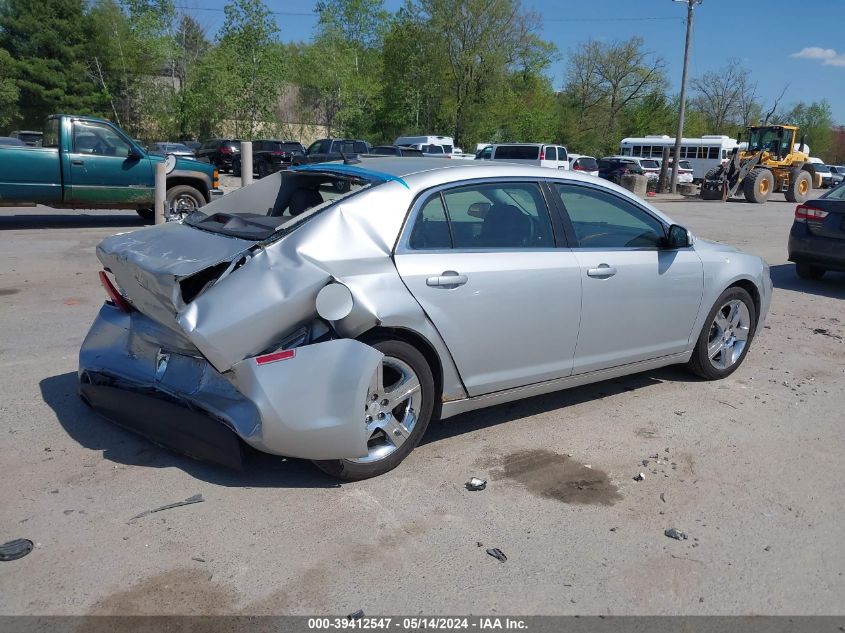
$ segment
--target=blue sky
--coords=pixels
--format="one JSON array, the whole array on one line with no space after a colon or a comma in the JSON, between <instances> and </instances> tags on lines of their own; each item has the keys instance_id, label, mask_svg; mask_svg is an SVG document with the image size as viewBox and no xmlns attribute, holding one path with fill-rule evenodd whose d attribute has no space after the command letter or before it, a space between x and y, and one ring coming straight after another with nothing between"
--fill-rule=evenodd
<instances>
[{"instance_id":1,"label":"blue sky","mask_svg":"<svg viewBox=\"0 0 845 633\"><path fill-rule=\"evenodd\" d=\"M706 0L695 9L693 42L689 70L692 77L720 67L731 57L739 58L751 70L764 106L768 109L787 84L788 88L780 104L827 99L831 105L835 122L845 124L845 0ZM560 89L565 72L567 52L589 38L605 41L625 39L635 35L643 37L649 50L664 58L673 90L679 90L682 68L686 10L685 4L668 0L523 0L523 4L541 15L543 38L558 45L560 58L551 69L555 89ZM283 41L308 40L317 22L311 13L316 2L312 0L264 0L275 13ZM225 0L176 0L176 4L197 19L212 35L222 22ZM386 8L396 10L403 0L385 0Z\"/></svg>"}]
</instances>

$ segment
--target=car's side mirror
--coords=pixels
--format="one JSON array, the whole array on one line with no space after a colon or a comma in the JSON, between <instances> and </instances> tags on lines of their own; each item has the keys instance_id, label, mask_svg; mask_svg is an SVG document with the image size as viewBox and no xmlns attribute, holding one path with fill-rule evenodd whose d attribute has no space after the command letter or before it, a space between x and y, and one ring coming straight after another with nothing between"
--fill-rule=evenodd
<instances>
[{"instance_id":1,"label":"car's side mirror","mask_svg":"<svg viewBox=\"0 0 845 633\"><path fill-rule=\"evenodd\" d=\"M130 147L128 151L127 158L131 160L138 160L143 158L143 154L135 147Z\"/></svg>"},{"instance_id":2,"label":"car's side mirror","mask_svg":"<svg viewBox=\"0 0 845 633\"><path fill-rule=\"evenodd\" d=\"M665 242L665 248L674 249L686 248L692 245L692 237L690 233L686 228L676 224L672 224L667 231Z\"/></svg>"}]
</instances>

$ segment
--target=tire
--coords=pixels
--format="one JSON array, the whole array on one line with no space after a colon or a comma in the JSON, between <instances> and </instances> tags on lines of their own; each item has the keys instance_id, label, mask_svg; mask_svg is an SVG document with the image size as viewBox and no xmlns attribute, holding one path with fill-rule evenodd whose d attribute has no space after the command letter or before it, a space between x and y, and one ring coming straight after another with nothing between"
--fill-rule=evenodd
<instances>
[{"instance_id":1,"label":"tire","mask_svg":"<svg viewBox=\"0 0 845 633\"><path fill-rule=\"evenodd\" d=\"M712 168L706 172L704 179L706 181L713 180L721 175L722 167L718 167Z\"/></svg>"},{"instance_id":2,"label":"tire","mask_svg":"<svg viewBox=\"0 0 845 633\"><path fill-rule=\"evenodd\" d=\"M790 175L790 183L785 193L785 197L788 202L801 203L805 202L808 198L812 189L812 179L809 173L805 170L795 170Z\"/></svg>"},{"instance_id":3,"label":"tire","mask_svg":"<svg viewBox=\"0 0 845 633\"><path fill-rule=\"evenodd\" d=\"M370 453L367 457L358 459L324 460L315 460L314 464L324 472L336 478L349 481L357 481L381 475L395 468L416 446L424 434L432 416L436 394L432 371L422 353L407 342L393 339L380 339L367 342L386 356L381 367L390 368L390 364L411 369L419 381L419 394L417 415L410 432L399 446L392 449L382 457L378 457L379 451L387 451L393 443L386 440L382 429L375 428L369 443ZM408 400L403 400L386 415L398 423L407 420L407 411L400 420L397 409L403 407L405 402L412 412L415 395ZM362 423L373 425L378 423L368 414ZM362 404L378 408L379 403L371 400L369 393L367 402ZM394 368L384 374L386 381L394 379L388 377L389 373L401 376ZM375 413L375 409L368 412Z\"/></svg>"},{"instance_id":4,"label":"tire","mask_svg":"<svg viewBox=\"0 0 845 633\"><path fill-rule=\"evenodd\" d=\"M153 222L155 218L155 214L154 209L137 209L136 212L144 222Z\"/></svg>"},{"instance_id":5,"label":"tire","mask_svg":"<svg viewBox=\"0 0 845 633\"><path fill-rule=\"evenodd\" d=\"M746 356L756 330L757 318L754 302L747 291L739 287L730 287L721 294L709 312L687 367L693 373L707 380L715 380L725 378L734 372L741 364ZM737 318L735 323L731 318L733 306L737 307ZM719 316L721 323L727 324L727 328L716 321Z\"/></svg>"},{"instance_id":6,"label":"tire","mask_svg":"<svg viewBox=\"0 0 845 633\"><path fill-rule=\"evenodd\" d=\"M796 273L800 278L810 280L818 280L822 278L826 271L825 269L805 263L796 263L795 270L796 268Z\"/></svg>"},{"instance_id":7,"label":"tire","mask_svg":"<svg viewBox=\"0 0 845 633\"><path fill-rule=\"evenodd\" d=\"M763 168L755 168L748 174L743 182L743 188L745 197L747 201L761 204L766 202L772 192L774 185L774 176L770 170Z\"/></svg>"},{"instance_id":8,"label":"tire","mask_svg":"<svg viewBox=\"0 0 845 633\"><path fill-rule=\"evenodd\" d=\"M188 215L206 203L205 198L200 191L193 187L188 185L177 185L167 190L166 199L167 210L169 208L171 217L175 216L182 217Z\"/></svg>"},{"instance_id":9,"label":"tire","mask_svg":"<svg viewBox=\"0 0 845 633\"><path fill-rule=\"evenodd\" d=\"M233 161L232 166L232 176L236 177L240 177L241 173L240 162L237 162L237 163Z\"/></svg>"},{"instance_id":10,"label":"tire","mask_svg":"<svg viewBox=\"0 0 845 633\"><path fill-rule=\"evenodd\" d=\"M263 162L259 162L257 169L258 175L259 178L263 178L267 176L268 174L268 169L266 164L262 161Z\"/></svg>"}]
</instances>

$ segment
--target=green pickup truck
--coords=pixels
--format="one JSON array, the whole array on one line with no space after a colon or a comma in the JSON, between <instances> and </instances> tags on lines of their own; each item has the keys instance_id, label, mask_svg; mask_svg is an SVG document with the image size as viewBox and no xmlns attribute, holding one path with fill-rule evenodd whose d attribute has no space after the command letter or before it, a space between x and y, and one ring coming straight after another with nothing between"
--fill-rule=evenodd
<instances>
[{"instance_id":1,"label":"green pickup truck","mask_svg":"<svg viewBox=\"0 0 845 633\"><path fill-rule=\"evenodd\" d=\"M55 208L86 209L96 208L133 209L145 220L153 219L155 163L164 161L166 165L167 204L171 214L182 216L224 194L218 189L218 172L212 165L187 158L149 154L113 123L93 117L66 115L52 115L46 119L42 147L0 146L0 206L28 206L39 204Z\"/></svg>"}]
</instances>

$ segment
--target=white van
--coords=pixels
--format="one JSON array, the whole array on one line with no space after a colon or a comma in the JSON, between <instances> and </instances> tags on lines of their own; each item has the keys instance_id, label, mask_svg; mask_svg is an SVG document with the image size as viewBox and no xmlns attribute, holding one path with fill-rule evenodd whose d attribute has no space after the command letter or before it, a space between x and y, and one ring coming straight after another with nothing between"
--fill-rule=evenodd
<instances>
[{"instance_id":1,"label":"white van","mask_svg":"<svg viewBox=\"0 0 845 633\"><path fill-rule=\"evenodd\" d=\"M504 144L494 144L483 149L477 156L476 160L496 160L504 162L526 163L554 169L569 170L570 166L567 149L563 146L527 143L508 143Z\"/></svg>"},{"instance_id":2,"label":"white van","mask_svg":"<svg viewBox=\"0 0 845 633\"><path fill-rule=\"evenodd\" d=\"M451 156L454 149L454 141L452 137L442 136L400 136L394 141L393 145L404 146L410 146L426 152L423 146L435 145L443 147L443 153Z\"/></svg>"}]
</instances>

